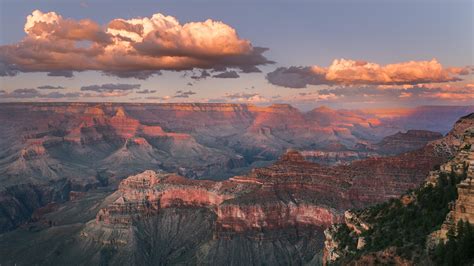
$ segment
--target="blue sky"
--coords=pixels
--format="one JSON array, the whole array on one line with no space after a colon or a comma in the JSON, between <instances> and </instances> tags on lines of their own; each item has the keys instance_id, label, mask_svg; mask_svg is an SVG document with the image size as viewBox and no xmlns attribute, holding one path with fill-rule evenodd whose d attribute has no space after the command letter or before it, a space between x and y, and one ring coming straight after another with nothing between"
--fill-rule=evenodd
<instances>
[{"instance_id":1,"label":"blue sky","mask_svg":"<svg viewBox=\"0 0 474 266\"><path fill-rule=\"evenodd\" d=\"M267 59L275 61L275 65L259 66L263 73L241 74L239 79L207 79L196 82L183 76L184 72L165 71L162 75L145 80L127 79L105 76L95 71L77 73L74 78L48 77L43 73L22 73L14 77L1 77L1 89L8 93L20 88L34 88L45 84L65 87L72 92L85 85L112 83L141 84L143 89L156 89L155 98L175 95L176 90L191 90L197 93L186 100L195 101L224 98L226 94L257 94L268 99L267 104L280 95L282 102L302 93L315 93L326 85L310 85L302 89L288 88L269 83L264 75L278 67L301 66L329 66L334 59L342 58L372 62L382 65L410 61L428 61L434 58L444 67L461 67L474 65L473 44L473 1L467 1L311 1L150 1L41 1L3 0L0 4L0 45L16 44L26 36L23 29L27 15L36 9L46 12L53 11L64 17L78 20L88 18L103 26L115 18L149 17L156 13L173 16L183 23L211 19L221 21L235 29L240 38L248 40L255 46L270 48L264 54ZM351 103L346 101L328 101L320 100L306 100L305 105L364 106L369 103ZM406 106L439 102L432 99L407 102L387 99L392 106ZM114 101L140 101L139 95L133 94L124 97L104 99ZM75 99L78 100L105 100L102 98ZM473 80L469 75L462 80ZM386 105L380 102L372 105ZM194 86L187 86L191 81Z\"/></svg>"}]
</instances>

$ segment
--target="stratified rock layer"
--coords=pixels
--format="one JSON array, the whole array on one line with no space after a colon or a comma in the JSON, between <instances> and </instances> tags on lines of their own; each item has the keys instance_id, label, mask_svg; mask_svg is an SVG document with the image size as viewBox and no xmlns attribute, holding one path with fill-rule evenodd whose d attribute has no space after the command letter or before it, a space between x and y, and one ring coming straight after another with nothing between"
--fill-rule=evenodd
<instances>
[{"instance_id":1,"label":"stratified rock layer","mask_svg":"<svg viewBox=\"0 0 474 266\"><path fill-rule=\"evenodd\" d=\"M436 226L441 226L438 231L435 227L427 229L426 238L426 245L420 247L419 243L408 243L419 259L422 254L429 265L431 262L426 251L432 249L438 244L447 240L448 231L456 228L457 223L461 220L474 224L474 113L461 118L446 137L432 142L428 145L435 151L449 155L450 159L439 166L439 170L430 171L423 185L425 195L430 192L433 199L448 185L452 186L461 178L461 182L457 186L457 198L452 203L446 202L445 206L440 206L440 202L433 202L434 206L440 210L446 211L447 215L443 223L442 219ZM384 213L389 213L391 208L397 204L402 208L409 208L406 206L425 206L420 212L430 208L422 204L423 197L415 193L407 193L393 204L389 204L381 209L368 209L353 211L346 211L344 218L344 223L331 226L325 230L325 242L323 263L328 264L333 263L359 265L374 263L374 259L387 264L403 264L410 265L415 263L408 259L401 259L400 252L396 252L397 248L405 248L399 244L395 246L382 248L373 246L369 251L364 250L365 240L373 234L380 238L381 226L387 218ZM394 228L389 230L403 230L402 226L393 224ZM375 233L370 230L378 226L379 230ZM441 188L437 191L432 187ZM432 215L432 213L425 213L425 215ZM447 211L450 205L451 211ZM400 214L401 220L404 214Z\"/></svg>"},{"instance_id":2,"label":"stratified rock layer","mask_svg":"<svg viewBox=\"0 0 474 266\"><path fill-rule=\"evenodd\" d=\"M431 169L445 159L444 154L435 152L432 146L428 146L424 149L394 157L372 158L355 162L349 165L327 166L306 161L301 153L295 150L289 150L273 165L252 170L250 174L243 176L235 176L226 181L192 180L177 175L160 172L148 171L127 178L120 183L119 190L112 195L116 200L97 214L96 226L115 227L130 227L140 221L157 215L165 208L206 208L216 214L215 233L217 237L230 237L236 234L300 227L326 228L333 223L341 221L344 210L356 207L362 207L396 197L420 183Z\"/></svg>"}]
</instances>

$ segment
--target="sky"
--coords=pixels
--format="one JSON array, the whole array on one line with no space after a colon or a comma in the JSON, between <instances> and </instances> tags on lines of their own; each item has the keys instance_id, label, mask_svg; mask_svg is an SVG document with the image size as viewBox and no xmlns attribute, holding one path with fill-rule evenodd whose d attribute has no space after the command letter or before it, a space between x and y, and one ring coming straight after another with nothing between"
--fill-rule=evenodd
<instances>
[{"instance_id":1,"label":"sky","mask_svg":"<svg viewBox=\"0 0 474 266\"><path fill-rule=\"evenodd\" d=\"M442 1L415 0L327 1L230 1L226 0L166 1L91 1L57 0L46 1L0 0L0 102L22 101L193 102L228 102L267 105L275 103L288 103L305 110L324 105L336 108L355 108L408 107L423 105L474 105L474 60L473 1L448 0Z\"/></svg>"}]
</instances>

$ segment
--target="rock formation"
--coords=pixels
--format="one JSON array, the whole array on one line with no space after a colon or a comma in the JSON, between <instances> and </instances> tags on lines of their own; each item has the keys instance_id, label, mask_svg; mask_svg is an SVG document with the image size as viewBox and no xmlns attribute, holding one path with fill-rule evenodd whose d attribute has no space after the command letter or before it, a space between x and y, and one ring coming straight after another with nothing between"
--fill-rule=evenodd
<instances>
[{"instance_id":1,"label":"rock formation","mask_svg":"<svg viewBox=\"0 0 474 266\"><path fill-rule=\"evenodd\" d=\"M396 200L377 207L353 211L346 211L343 224L334 224L325 231L324 263L328 264L336 262L344 264L350 262L355 265L366 263L377 259L386 263L401 263L409 265L414 263L413 258L424 260L424 263L433 263L429 251L439 244L447 240L448 231L455 228L460 220L474 224L473 208L474 198L474 185L472 181L474 175L474 113L461 118L447 136L441 139L433 141L428 145L435 151L441 152L451 156L450 160L439 166L439 170L432 170L427 176L424 185L413 192L409 192ZM378 247L373 244L369 250L365 249L367 238L371 237L373 241L380 241L380 232L386 229L387 217L392 210L400 216L396 218L404 221L403 211L409 208L433 217L429 222L434 224L432 228L423 228L426 232L422 239L426 240L426 245L420 246L419 242L413 243L406 239L394 241L390 239L393 246L387 246L378 242ZM445 202L445 205L435 206L453 194L453 189L457 189L457 198L453 198L453 203ZM393 223L391 230L410 230L401 226L407 226L406 222L401 222L398 229ZM446 209L445 216L438 217L430 212L436 212ZM402 252L404 245L411 245L408 253L413 255L407 255ZM460 180L456 187L452 184L457 182ZM447 211L450 206L452 211ZM414 217L419 220L424 218ZM440 231L435 229L441 227ZM374 236L378 240L373 240Z\"/></svg>"},{"instance_id":2,"label":"rock formation","mask_svg":"<svg viewBox=\"0 0 474 266\"><path fill-rule=\"evenodd\" d=\"M1 182L7 186L0 194L0 212L7 214L8 219L0 219L1 231L10 230L27 221L33 213L35 220L53 221L38 229L28 223L37 233L26 233L20 229L1 235L0 264L31 264L39 259L46 264L125 264L148 265L158 261L164 264L318 264L323 244L323 230L336 222L345 222L348 231L364 233L374 228L357 212L344 212L348 209L361 208L397 198L407 190L415 188L424 182L426 176L460 171L463 158L456 156L464 140L460 137L472 124L472 119L462 119L446 137L431 142L421 149L387 157L368 158L338 165L324 165L308 161L308 151L344 152L348 147L356 149L357 144L366 143L363 152L372 152L369 147L382 137L366 139L389 131L382 120L367 117L359 112L337 111L322 107L305 115L287 105L277 105L265 108L245 105L207 104L122 105L118 104L32 104L31 115L21 115L24 106L9 105L5 108L20 115L24 120L0 128L5 137L0 143L6 149L0 150ZM88 200L89 192L83 192L92 187L117 184L119 189L105 199ZM288 147L292 147L274 163L261 165L250 172L231 172L237 168L271 158ZM9 254L9 244L19 237L29 239L23 243L40 243L35 247L22 245L29 255ZM188 178L205 177L215 169L224 169L233 177L225 181L197 180ZM340 252L340 238L329 229L327 245L333 247L332 258L346 256ZM375 254L363 254L361 263L394 255L393 250L387 249ZM361 252L372 242L357 234L352 247ZM416 198L409 194L400 199L401 206L416 203ZM31 175L25 184L17 184L25 175L17 169L27 169ZM452 164L443 164L453 156ZM60 223L65 219L71 222L66 225ZM429 172L440 164L439 170ZM283 119L287 113L292 119ZM307 152L298 152L300 146ZM63 203L69 197L74 200Z\"/></svg>"},{"instance_id":3,"label":"rock formation","mask_svg":"<svg viewBox=\"0 0 474 266\"><path fill-rule=\"evenodd\" d=\"M376 150L381 154L397 154L421 148L426 145L427 142L442 138L443 137L441 133L422 130L409 130L405 133L399 132L393 135L385 137L382 141L376 144Z\"/></svg>"},{"instance_id":4,"label":"rock formation","mask_svg":"<svg viewBox=\"0 0 474 266\"><path fill-rule=\"evenodd\" d=\"M419 184L430 170L445 159L443 154L436 154L431 147L393 157L372 158L355 162L349 165L327 166L306 161L303 155L297 151L290 149L273 165L252 170L248 175L235 176L226 181L194 180L187 179L178 175L160 172L148 171L129 177L121 182L118 191L109 197L114 199L113 203L98 212L95 223L91 223L92 231L116 226L128 228L147 218L155 216L167 208L207 208L216 215L214 236L227 238L240 234L259 234L268 231L302 227L325 228L342 219L344 210L356 207L362 207L396 197ZM102 240L108 243L113 240Z\"/></svg>"}]
</instances>

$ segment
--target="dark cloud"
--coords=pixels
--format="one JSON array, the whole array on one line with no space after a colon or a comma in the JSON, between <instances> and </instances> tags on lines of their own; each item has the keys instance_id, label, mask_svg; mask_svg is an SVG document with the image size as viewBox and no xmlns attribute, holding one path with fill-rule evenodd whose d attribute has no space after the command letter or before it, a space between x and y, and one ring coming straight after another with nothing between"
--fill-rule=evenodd
<instances>
[{"instance_id":1,"label":"dark cloud","mask_svg":"<svg viewBox=\"0 0 474 266\"><path fill-rule=\"evenodd\" d=\"M193 86L193 85L190 81L189 83L188 81L187 86Z\"/></svg>"},{"instance_id":2,"label":"dark cloud","mask_svg":"<svg viewBox=\"0 0 474 266\"><path fill-rule=\"evenodd\" d=\"M151 94L156 92L156 90L143 89L145 90L137 91L136 92L136 93L143 94Z\"/></svg>"},{"instance_id":3,"label":"dark cloud","mask_svg":"<svg viewBox=\"0 0 474 266\"><path fill-rule=\"evenodd\" d=\"M212 76L215 78L238 78L240 77L236 71L227 71L222 73L214 75Z\"/></svg>"},{"instance_id":4,"label":"dark cloud","mask_svg":"<svg viewBox=\"0 0 474 266\"><path fill-rule=\"evenodd\" d=\"M158 70L140 70L136 71L103 71L103 73L107 76L115 76L121 78L133 78L141 80L145 80L153 76L158 76L162 75L162 72Z\"/></svg>"},{"instance_id":5,"label":"dark cloud","mask_svg":"<svg viewBox=\"0 0 474 266\"><path fill-rule=\"evenodd\" d=\"M192 95L198 94L195 92L190 90L186 91L178 90L175 95L174 98L188 98Z\"/></svg>"},{"instance_id":6,"label":"dark cloud","mask_svg":"<svg viewBox=\"0 0 474 266\"><path fill-rule=\"evenodd\" d=\"M211 76L208 71L204 70L200 71L200 74L195 75L191 76L191 78L197 80L204 79Z\"/></svg>"},{"instance_id":7,"label":"dark cloud","mask_svg":"<svg viewBox=\"0 0 474 266\"><path fill-rule=\"evenodd\" d=\"M39 96L42 98L50 98L54 99L63 98L77 98L82 96L84 95L78 92L68 93L54 92L53 92Z\"/></svg>"},{"instance_id":8,"label":"dark cloud","mask_svg":"<svg viewBox=\"0 0 474 266\"><path fill-rule=\"evenodd\" d=\"M247 67L242 67L241 69L243 73L260 73L262 72L258 67L254 66L245 66Z\"/></svg>"},{"instance_id":9,"label":"dark cloud","mask_svg":"<svg viewBox=\"0 0 474 266\"><path fill-rule=\"evenodd\" d=\"M57 77L63 77L72 78L74 76L73 71L69 70L59 70L55 71L52 71L47 74L48 76Z\"/></svg>"},{"instance_id":10,"label":"dark cloud","mask_svg":"<svg viewBox=\"0 0 474 266\"><path fill-rule=\"evenodd\" d=\"M279 86L290 88L305 88L309 85L332 84L325 79L325 74L318 74L312 71L311 67L297 67L293 66L288 68L284 67L280 67L266 75L266 79L272 84Z\"/></svg>"},{"instance_id":11,"label":"dark cloud","mask_svg":"<svg viewBox=\"0 0 474 266\"><path fill-rule=\"evenodd\" d=\"M5 94L1 96L4 98L35 98L40 96L41 95L38 90L34 89L25 88L23 89L16 89L13 91L9 93L5 93Z\"/></svg>"},{"instance_id":12,"label":"dark cloud","mask_svg":"<svg viewBox=\"0 0 474 266\"><path fill-rule=\"evenodd\" d=\"M85 86L81 87L81 91L86 91L105 92L124 91L128 91L138 89L142 86L139 84L104 84L102 85L95 85Z\"/></svg>"},{"instance_id":13,"label":"dark cloud","mask_svg":"<svg viewBox=\"0 0 474 266\"><path fill-rule=\"evenodd\" d=\"M1 56L0 59L0 76L14 76L18 74L19 70L14 67L14 65L11 65L7 63L2 61Z\"/></svg>"},{"instance_id":14,"label":"dark cloud","mask_svg":"<svg viewBox=\"0 0 474 266\"><path fill-rule=\"evenodd\" d=\"M59 90L66 89L62 86L56 86L48 85L44 85L42 86L38 86L37 89L44 90Z\"/></svg>"}]
</instances>

